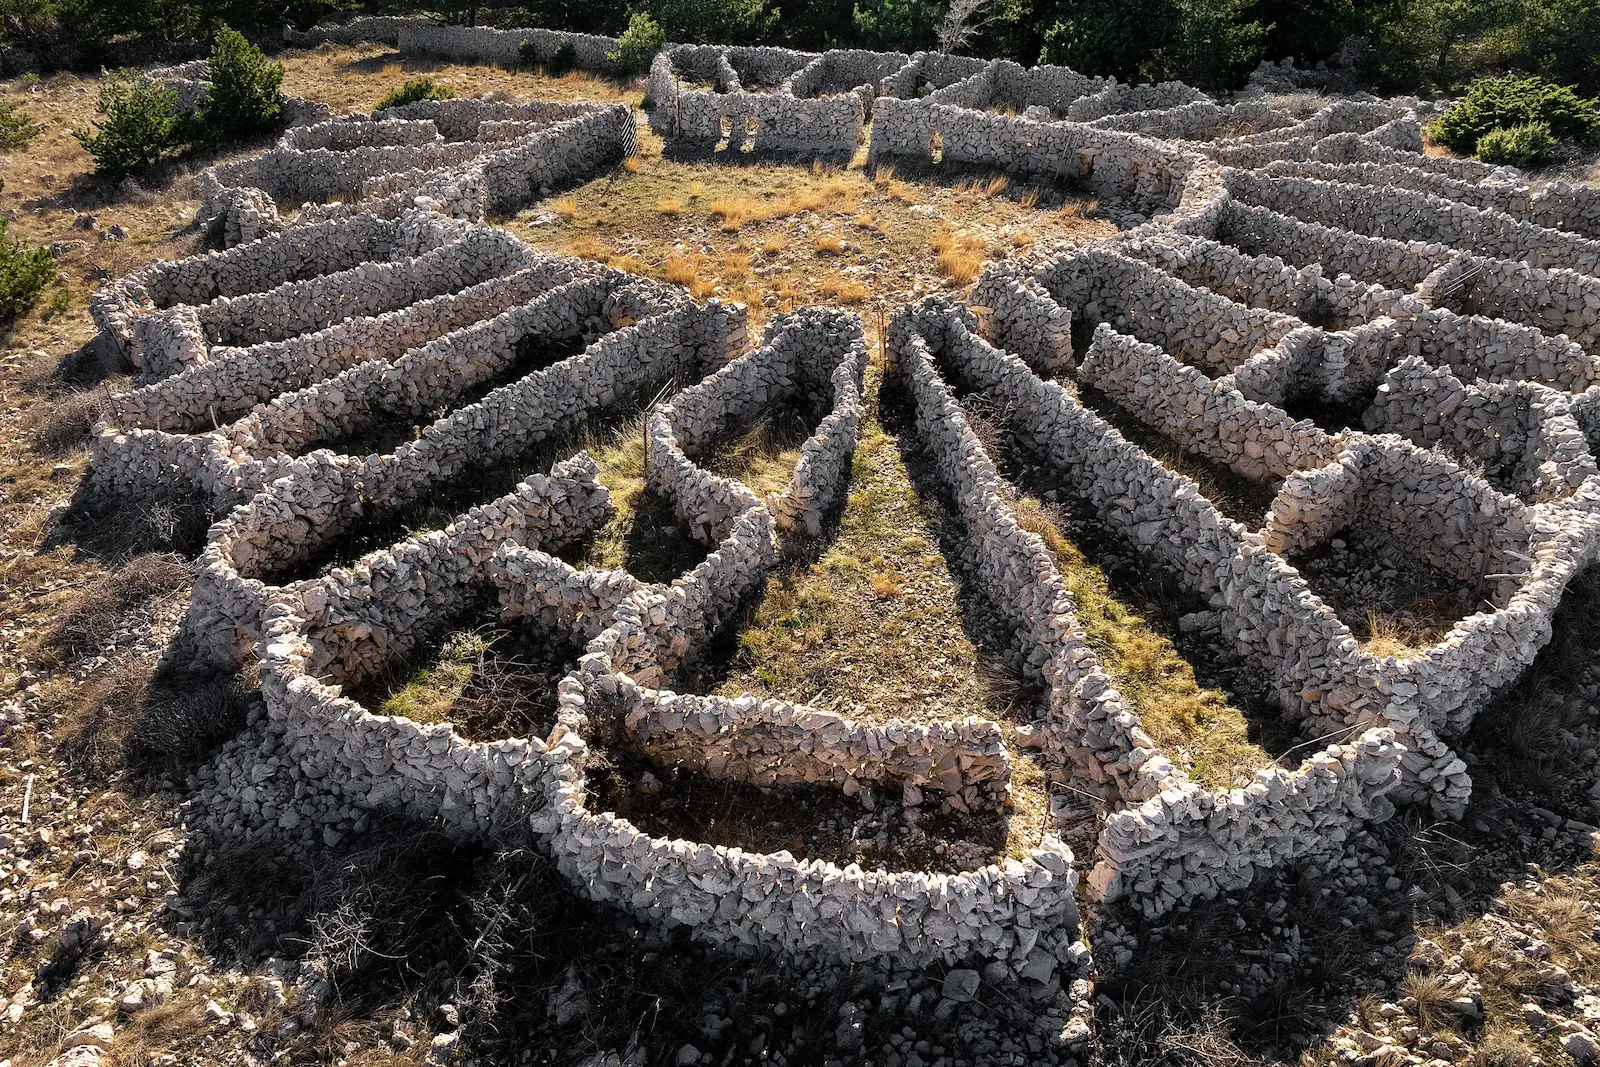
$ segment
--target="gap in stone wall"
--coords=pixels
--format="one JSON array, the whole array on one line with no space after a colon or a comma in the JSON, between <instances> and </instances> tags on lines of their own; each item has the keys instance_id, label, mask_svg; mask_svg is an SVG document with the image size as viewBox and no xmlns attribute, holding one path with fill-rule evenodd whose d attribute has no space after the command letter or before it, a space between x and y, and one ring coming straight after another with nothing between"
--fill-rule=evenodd
<instances>
[{"instance_id":1,"label":"gap in stone wall","mask_svg":"<svg viewBox=\"0 0 1600 1067\"><path fill-rule=\"evenodd\" d=\"M555 723L558 683L576 662L577 647L563 647L521 623L501 621L496 597L486 586L467 608L436 623L432 639L418 642L411 653L390 663L385 670L355 687L349 695L374 714L402 716L420 724L450 723L463 738L473 741L492 741L510 737L546 736Z\"/></svg>"},{"instance_id":2,"label":"gap in stone wall","mask_svg":"<svg viewBox=\"0 0 1600 1067\"><path fill-rule=\"evenodd\" d=\"M336 190L314 201L317 205L356 205L362 200L360 187ZM306 198L289 195L281 198L272 198L272 202L281 217L291 219L297 216L303 207L309 202ZM222 228L218 227L215 233L208 236L211 246L220 250L224 248Z\"/></svg>"}]
</instances>

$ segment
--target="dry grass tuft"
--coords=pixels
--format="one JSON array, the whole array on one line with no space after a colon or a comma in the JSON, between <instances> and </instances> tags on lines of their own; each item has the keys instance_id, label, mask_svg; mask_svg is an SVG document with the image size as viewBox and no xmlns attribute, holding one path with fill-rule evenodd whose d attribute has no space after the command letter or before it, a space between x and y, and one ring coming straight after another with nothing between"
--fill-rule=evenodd
<instances>
[{"instance_id":1,"label":"dry grass tuft","mask_svg":"<svg viewBox=\"0 0 1600 1067\"><path fill-rule=\"evenodd\" d=\"M1536 891L1516 887L1505 894L1503 902L1510 916L1518 921L1537 925L1543 940L1550 945L1554 962L1566 967L1600 962L1600 942L1596 941L1596 914L1573 881L1563 876L1550 879Z\"/></svg>"},{"instance_id":2,"label":"dry grass tuft","mask_svg":"<svg viewBox=\"0 0 1600 1067\"><path fill-rule=\"evenodd\" d=\"M576 216L578 211L578 204L575 198L569 196L555 199L549 202L549 208L562 217L570 220Z\"/></svg>"},{"instance_id":3,"label":"dry grass tuft","mask_svg":"<svg viewBox=\"0 0 1600 1067\"><path fill-rule=\"evenodd\" d=\"M57 715L55 734L65 761L73 770L101 779L124 767L137 724L137 709L145 702L153 666L148 662L124 657L96 671L80 684L64 675L52 680L40 694L45 707Z\"/></svg>"},{"instance_id":4,"label":"dry grass tuft","mask_svg":"<svg viewBox=\"0 0 1600 1067\"><path fill-rule=\"evenodd\" d=\"M149 1008L131 1017L125 1025L119 1027L105 1059L105 1067L145 1067L152 1062L163 1062L162 1057L185 1059L200 1045L211 1029L204 1016L202 996L195 990L183 989L169 1002Z\"/></svg>"},{"instance_id":5,"label":"dry grass tuft","mask_svg":"<svg viewBox=\"0 0 1600 1067\"><path fill-rule=\"evenodd\" d=\"M708 274L709 262L703 254L695 253L687 257L675 255L668 257L665 266L665 277L668 282L683 286L697 299L711 295L717 288L717 280Z\"/></svg>"},{"instance_id":6,"label":"dry grass tuft","mask_svg":"<svg viewBox=\"0 0 1600 1067\"><path fill-rule=\"evenodd\" d=\"M594 236L586 234L573 241L569 248L570 254L608 264L615 258L615 254L611 248Z\"/></svg>"},{"instance_id":7,"label":"dry grass tuft","mask_svg":"<svg viewBox=\"0 0 1600 1067\"><path fill-rule=\"evenodd\" d=\"M56 717L55 737L62 761L77 772L102 781L123 770L156 765L195 754L242 728L248 704L241 679L218 678L169 686L154 674L154 660L119 655L78 683L63 673L40 689L44 708Z\"/></svg>"},{"instance_id":8,"label":"dry grass tuft","mask_svg":"<svg viewBox=\"0 0 1600 1067\"><path fill-rule=\"evenodd\" d=\"M1020 229L1010 234L1009 243L1019 249L1025 249L1034 245L1038 239L1037 234L1030 230Z\"/></svg>"},{"instance_id":9,"label":"dry grass tuft","mask_svg":"<svg viewBox=\"0 0 1600 1067\"><path fill-rule=\"evenodd\" d=\"M1232 1027L1217 1006L1211 1006L1189 1026L1176 1026L1158 1038L1159 1062L1194 1065L1198 1067L1252 1067L1260 1061L1240 1046L1232 1035Z\"/></svg>"},{"instance_id":10,"label":"dry grass tuft","mask_svg":"<svg viewBox=\"0 0 1600 1067\"><path fill-rule=\"evenodd\" d=\"M26 423L33 434L35 446L44 453L59 456L86 442L104 410L107 394L99 388L66 393L50 402L38 405L27 412Z\"/></svg>"},{"instance_id":11,"label":"dry grass tuft","mask_svg":"<svg viewBox=\"0 0 1600 1067\"><path fill-rule=\"evenodd\" d=\"M638 173L642 170L643 164L639 158L635 156L625 159L621 164L621 169L629 173Z\"/></svg>"},{"instance_id":12,"label":"dry grass tuft","mask_svg":"<svg viewBox=\"0 0 1600 1067\"><path fill-rule=\"evenodd\" d=\"M834 172L825 176L814 167L813 173L819 175L819 180L789 192L765 197L738 197L722 198L711 201L710 210L713 218L720 220L720 229L725 232L736 232L747 225L790 217L806 212L853 211L860 204L861 188L849 179Z\"/></svg>"},{"instance_id":13,"label":"dry grass tuft","mask_svg":"<svg viewBox=\"0 0 1600 1067\"><path fill-rule=\"evenodd\" d=\"M1038 203L1043 192L1040 187L1035 186L1030 188L1019 200L1019 206L1026 208L1034 208Z\"/></svg>"},{"instance_id":14,"label":"dry grass tuft","mask_svg":"<svg viewBox=\"0 0 1600 1067\"><path fill-rule=\"evenodd\" d=\"M687 286L696 279L696 270L695 265L689 258L681 256L668 256L665 267L665 276L667 281L673 284Z\"/></svg>"},{"instance_id":15,"label":"dry grass tuft","mask_svg":"<svg viewBox=\"0 0 1600 1067\"><path fill-rule=\"evenodd\" d=\"M818 287L824 297L840 303L852 305L863 303L870 299L872 292L864 283L851 279L830 277L819 280Z\"/></svg>"},{"instance_id":16,"label":"dry grass tuft","mask_svg":"<svg viewBox=\"0 0 1600 1067\"><path fill-rule=\"evenodd\" d=\"M1403 996L1426 1032L1430 1032L1452 1018L1454 1014L1451 1004L1457 995L1440 976L1431 974L1408 974L1402 984Z\"/></svg>"},{"instance_id":17,"label":"dry grass tuft","mask_svg":"<svg viewBox=\"0 0 1600 1067\"><path fill-rule=\"evenodd\" d=\"M1474 1052L1471 1061L1472 1067L1531 1067L1537 1056L1515 1031L1492 1031Z\"/></svg>"},{"instance_id":18,"label":"dry grass tuft","mask_svg":"<svg viewBox=\"0 0 1600 1067\"><path fill-rule=\"evenodd\" d=\"M783 251L787 243L782 234L773 233L764 237L761 246L761 251L768 255L775 255Z\"/></svg>"},{"instance_id":19,"label":"dry grass tuft","mask_svg":"<svg viewBox=\"0 0 1600 1067\"><path fill-rule=\"evenodd\" d=\"M657 209L662 215L675 216L681 215L685 207L684 203L681 199L663 197L658 200Z\"/></svg>"},{"instance_id":20,"label":"dry grass tuft","mask_svg":"<svg viewBox=\"0 0 1600 1067\"><path fill-rule=\"evenodd\" d=\"M965 285L973 281L981 270L986 246L982 239L970 234L947 228L930 237L930 244L936 254L938 266L942 274L954 284Z\"/></svg>"},{"instance_id":21,"label":"dry grass tuft","mask_svg":"<svg viewBox=\"0 0 1600 1067\"><path fill-rule=\"evenodd\" d=\"M812 242L813 249L818 255L835 256L843 253L843 241L835 234L823 234L814 238Z\"/></svg>"},{"instance_id":22,"label":"dry grass tuft","mask_svg":"<svg viewBox=\"0 0 1600 1067\"><path fill-rule=\"evenodd\" d=\"M53 641L69 657L75 658L102 653L126 620L129 613L153 601L186 591L194 577L194 570L180 555L153 553L136 558L123 567L89 584L63 614Z\"/></svg>"},{"instance_id":23,"label":"dry grass tuft","mask_svg":"<svg viewBox=\"0 0 1600 1067\"><path fill-rule=\"evenodd\" d=\"M878 225L877 221L871 213L863 213L856 216L854 223L858 228L871 230L875 230Z\"/></svg>"},{"instance_id":24,"label":"dry grass tuft","mask_svg":"<svg viewBox=\"0 0 1600 1067\"><path fill-rule=\"evenodd\" d=\"M1424 653L1424 648L1430 641L1426 629L1379 612L1369 611L1367 615L1367 637L1360 642L1364 650L1374 655L1403 659L1416 657Z\"/></svg>"}]
</instances>

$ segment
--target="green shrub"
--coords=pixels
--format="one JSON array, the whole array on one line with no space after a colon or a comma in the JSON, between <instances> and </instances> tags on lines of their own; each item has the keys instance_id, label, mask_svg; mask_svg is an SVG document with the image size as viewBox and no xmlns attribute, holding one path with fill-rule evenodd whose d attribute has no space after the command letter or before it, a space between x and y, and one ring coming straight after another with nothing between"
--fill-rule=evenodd
<instances>
[{"instance_id":1,"label":"green shrub","mask_svg":"<svg viewBox=\"0 0 1600 1067\"><path fill-rule=\"evenodd\" d=\"M607 60L616 66L621 74L637 74L648 70L654 55L666 42L664 31L648 14L636 13L631 18L628 26L620 38L618 50L606 54Z\"/></svg>"},{"instance_id":2,"label":"green shrub","mask_svg":"<svg viewBox=\"0 0 1600 1067\"><path fill-rule=\"evenodd\" d=\"M54 279L56 271L53 256L47 248L26 246L20 241L6 238L7 220L0 218L0 322L11 322L29 309L46 286Z\"/></svg>"},{"instance_id":3,"label":"green shrub","mask_svg":"<svg viewBox=\"0 0 1600 1067\"><path fill-rule=\"evenodd\" d=\"M9 150L23 147L43 130L43 126L32 122L26 114L18 110L11 101L0 98L0 150Z\"/></svg>"},{"instance_id":4,"label":"green shrub","mask_svg":"<svg viewBox=\"0 0 1600 1067\"><path fill-rule=\"evenodd\" d=\"M572 70L576 65L576 50L570 38L561 37L549 61L542 60L538 49L531 40L523 40L519 47L519 58L523 68L533 70L542 67L545 74L549 76L560 76Z\"/></svg>"},{"instance_id":5,"label":"green shrub","mask_svg":"<svg viewBox=\"0 0 1600 1067\"><path fill-rule=\"evenodd\" d=\"M562 75L572 70L576 65L576 49L570 38L562 37L558 43L551 60L547 68L547 72L552 75Z\"/></svg>"},{"instance_id":6,"label":"green shrub","mask_svg":"<svg viewBox=\"0 0 1600 1067\"><path fill-rule=\"evenodd\" d=\"M97 112L106 116L97 129L81 128L73 130L73 135L94 158L96 172L105 175L118 175L152 166L177 144L180 125L177 113L177 92L134 71L124 71L104 75L97 103Z\"/></svg>"},{"instance_id":7,"label":"green shrub","mask_svg":"<svg viewBox=\"0 0 1600 1067\"><path fill-rule=\"evenodd\" d=\"M1498 130L1509 130L1541 123L1552 137L1591 141L1600 130L1600 117L1595 100L1581 98L1571 89L1534 76L1508 75L1478 80L1470 87L1466 96L1448 109L1428 127L1429 137L1459 153L1475 153L1481 138Z\"/></svg>"},{"instance_id":8,"label":"green shrub","mask_svg":"<svg viewBox=\"0 0 1600 1067\"><path fill-rule=\"evenodd\" d=\"M204 110L203 120L208 133L214 139L238 137L270 128L278 123L280 116L279 90L285 73L282 64L271 61L241 34L225 27L217 35L209 61L210 88Z\"/></svg>"},{"instance_id":9,"label":"green shrub","mask_svg":"<svg viewBox=\"0 0 1600 1067\"><path fill-rule=\"evenodd\" d=\"M1556 142L1549 125L1540 122L1494 130L1481 137L1477 143L1475 155L1484 162L1497 165L1508 165L1525 168L1535 167L1549 162L1552 157Z\"/></svg>"},{"instance_id":10,"label":"green shrub","mask_svg":"<svg viewBox=\"0 0 1600 1067\"><path fill-rule=\"evenodd\" d=\"M448 87L438 84L428 77L418 77L405 82L402 88L392 91L378 104L376 110L397 107L424 100L445 100L454 98L456 94Z\"/></svg>"}]
</instances>

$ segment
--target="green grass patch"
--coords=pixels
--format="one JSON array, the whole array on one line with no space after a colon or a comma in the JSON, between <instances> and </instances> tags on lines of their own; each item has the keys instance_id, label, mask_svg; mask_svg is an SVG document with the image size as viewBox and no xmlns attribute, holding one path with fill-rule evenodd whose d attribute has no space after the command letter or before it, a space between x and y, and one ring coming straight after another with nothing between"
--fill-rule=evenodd
<instances>
[{"instance_id":1,"label":"green grass patch","mask_svg":"<svg viewBox=\"0 0 1600 1067\"><path fill-rule=\"evenodd\" d=\"M996 702L984 682L978 651L965 635L956 582L938 548L935 509L917 495L894 440L875 420L867 420L853 462L853 479L835 538L814 561L783 569L771 579L749 625L740 634L731 672L718 691L734 697L748 691L762 697L797 700L867 718L898 717L914 721L941 720L983 710Z\"/></svg>"},{"instance_id":2,"label":"green grass patch","mask_svg":"<svg viewBox=\"0 0 1600 1067\"><path fill-rule=\"evenodd\" d=\"M1273 757L1251 740L1245 715L1216 690L1200 686L1191 665L1170 641L1112 593L1106 575L1064 536L1046 508L1033 497L1022 497L1017 504L1017 519L1023 527L1039 536L1054 554L1066 586L1074 598L1076 614L1091 647L1160 750L1199 781L1215 789L1247 783L1253 770L1270 765Z\"/></svg>"}]
</instances>

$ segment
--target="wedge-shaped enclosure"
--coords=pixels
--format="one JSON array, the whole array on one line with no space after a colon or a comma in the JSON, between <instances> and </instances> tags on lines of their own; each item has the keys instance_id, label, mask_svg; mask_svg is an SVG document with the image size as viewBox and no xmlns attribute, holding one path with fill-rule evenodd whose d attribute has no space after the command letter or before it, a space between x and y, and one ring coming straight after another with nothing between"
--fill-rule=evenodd
<instances>
[{"instance_id":1,"label":"wedge-shaped enclosure","mask_svg":"<svg viewBox=\"0 0 1600 1067\"><path fill-rule=\"evenodd\" d=\"M594 744L627 744L653 759L686 765L711 776L766 784L807 783L848 789L857 783L913 784L985 805L1004 802L1010 761L996 724L977 719L943 724L861 723L784 702L689 696L663 688L680 664L696 655L773 569L785 529L803 535L838 498L863 413L861 391L867 357L858 318L839 312L802 311L771 322L763 343L672 398L652 418L646 478L710 550L703 562L667 585L646 585L620 571L580 571L552 556L542 538L509 536L488 554L457 524L297 586L268 590L260 657L269 712L287 728L304 766L325 786L373 807L441 818L457 834L485 834L509 811L534 800L534 829L547 836L560 864L586 892L714 941L765 945L852 960L884 957L910 963L985 955L1041 983L1066 962L1074 975L1087 954L1078 940L1071 851L1048 837L1025 858L958 874L886 873L651 836L612 814L588 810L585 769ZM498 590L501 621L588 646L574 673L561 683L558 719L549 737L474 744L450 730L372 714L342 694L410 645L461 601L458 589L488 581ZM787 487L763 502L737 482L708 472L693 459L708 441L790 395L806 399L817 421ZM540 486L551 513L575 512L570 528L592 521L609 506L583 456L559 465ZM281 498L296 481L290 476L250 506ZM572 479L557 504L555 478Z\"/></svg>"}]
</instances>

